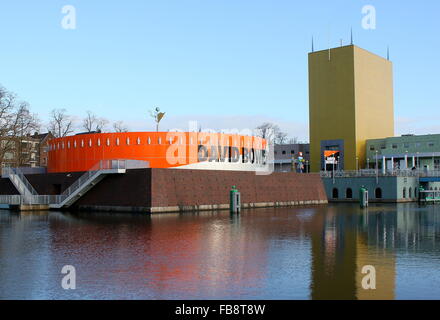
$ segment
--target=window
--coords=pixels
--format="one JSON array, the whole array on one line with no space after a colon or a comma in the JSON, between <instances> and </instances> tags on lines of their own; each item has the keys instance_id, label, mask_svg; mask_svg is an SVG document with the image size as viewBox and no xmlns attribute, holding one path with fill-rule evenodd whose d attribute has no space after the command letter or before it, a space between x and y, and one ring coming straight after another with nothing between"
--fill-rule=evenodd
<instances>
[{"instance_id":1,"label":"window","mask_svg":"<svg viewBox=\"0 0 440 320\"><path fill-rule=\"evenodd\" d=\"M92 141L93 140L89 139L89 147L92 147Z\"/></svg>"},{"instance_id":2,"label":"window","mask_svg":"<svg viewBox=\"0 0 440 320\"><path fill-rule=\"evenodd\" d=\"M346 198L348 199L352 199L353 197L353 192L351 188L348 188L346 191Z\"/></svg>"},{"instance_id":3,"label":"window","mask_svg":"<svg viewBox=\"0 0 440 320\"><path fill-rule=\"evenodd\" d=\"M416 142L415 145L416 149L417 148L421 147L421 143L420 142Z\"/></svg>"},{"instance_id":4,"label":"window","mask_svg":"<svg viewBox=\"0 0 440 320\"><path fill-rule=\"evenodd\" d=\"M129 145L130 145L130 139L128 136L126 139L126 144Z\"/></svg>"},{"instance_id":5,"label":"window","mask_svg":"<svg viewBox=\"0 0 440 320\"><path fill-rule=\"evenodd\" d=\"M75 139L74 144L74 148L78 147L77 146L77 143Z\"/></svg>"},{"instance_id":6,"label":"window","mask_svg":"<svg viewBox=\"0 0 440 320\"><path fill-rule=\"evenodd\" d=\"M84 147L84 140L81 140L81 147Z\"/></svg>"},{"instance_id":7,"label":"window","mask_svg":"<svg viewBox=\"0 0 440 320\"><path fill-rule=\"evenodd\" d=\"M382 143L380 147L382 150L386 149L386 144L384 143L383 144Z\"/></svg>"},{"instance_id":8,"label":"window","mask_svg":"<svg viewBox=\"0 0 440 320\"><path fill-rule=\"evenodd\" d=\"M428 147L434 147L435 145L435 143L433 142L428 142Z\"/></svg>"},{"instance_id":9,"label":"window","mask_svg":"<svg viewBox=\"0 0 440 320\"><path fill-rule=\"evenodd\" d=\"M412 199L412 189L410 186L409 191L409 199Z\"/></svg>"},{"instance_id":10,"label":"window","mask_svg":"<svg viewBox=\"0 0 440 320\"><path fill-rule=\"evenodd\" d=\"M108 137L106 141L107 146L110 146L110 140Z\"/></svg>"},{"instance_id":11,"label":"window","mask_svg":"<svg viewBox=\"0 0 440 320\"><path fill-rule=\"evenodd\" d=\"M375 193L375 198L378 199L382 199L383 195L382 197L382 189L380 188L376 188Z\"/></svg>"},{"instance_id":12,"label":"window","mask_svg":"<svg viewBox=\"0 0 440 320\"><path fill-rule=\"evenodd\" d=\"M334 188L332 192L332 195L333 199L338 199L339 197L339 193L337 188Z\"/></svg>"},{"instance_id":13,"label":"window","mask_svg":"<svg viewBox=\"0 0 440 320\"><path fill-rule=\"evenodd\" d=\"M152 138L148 137L148 144L151 144L151 139Z\"/></svg>"},{"instance_id":14,"label":"window","mask_svg":"<svg viewBox=\"0 0 440 320\"><path fill-rule=\"evenodd\" d=\"M291 150L291 154L294 155L295 153L295 151L293 150Z\"/></svg>"},{"instance_id":15,"label":"window","mask_svg":"<svg viewBox=\"0 0 440 320\"><path fill-rule=\"evenodd\" d=\"M119 142L119 138L116 138L116 145L119 146L120 140Z\"/></svg>"},{"instance_id":16,"label":"window","mask_svg":"<svg viewBox=\"0 0 440 320\"><path fill-rule=\"evenodd\" d=\"M398 149L398 145L396 144L392 144L392 149Z\"/></svg>"},{"instance_id":17,"label":"window","mask_svg":"<svg viewBox=\"0 0 440 320\"><path fill-rule=\"evenodd\" d=\"M285 155L286 155L286 151L282 151L282 154Z\"/></svg>"},{"instance_id":18,"label":"window","mask_svg":"<svg viewBox=\"0 0 440 320\"><path fill-rule=\"evenodd\" d=\"M70 149L71 145L69 140L67 144L68 149Z\"/></svg>"},{"instance_id":19,"label":"window","mask_svg":"<svg viewBox=\"0 0 440 320\"><path fill-rule=\"evenodd\" d=\"M406 199L406 187L404 187L403 190L403 199Z\"/></svg>"},{"instance_id":20,"label":"window","mask_svg":"<svg viewBox=\"0 0 440 320\"><path fill-rule=\"evenodd\" d=\"M101 142L99 138L98 137L97 144L99 146L101 146Z\"/></svg>"},{"instance_id":21,"label":"window","mask_svg":"<svg viewBox=\"0 0 440 320\"><path fill-rule=\"evenodd\" d=\"M158 144L161 144L161 138L159 136L158 140Z\"/></svg>"},{"instance_id":22,"label":"window","mask_svg":"<svg viewBox=\"0 0 440 320\"><path fill-rule=\"evenodd\" d=\"M139 136L137 139L137 144L140 145L141 144L141 140Z\"/></svg>"},{"instance_id":23,"label":"window","mask_svg":"<svg viewBox=\"0 0 440 320\"><path fill-rule=\"evenodd\" d=\"M370 151L375 151L375 146L374 145L370 145Z\"/></svg>"}]
</instances>

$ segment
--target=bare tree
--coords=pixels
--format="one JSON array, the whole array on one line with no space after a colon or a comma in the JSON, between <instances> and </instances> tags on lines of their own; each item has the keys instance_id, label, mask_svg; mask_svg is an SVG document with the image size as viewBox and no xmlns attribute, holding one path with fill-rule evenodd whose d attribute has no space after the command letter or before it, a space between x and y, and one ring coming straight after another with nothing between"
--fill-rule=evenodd
<instances>
[{"instance_id":1,"label":"bare tree","mask_svg":"<svg viewBox=\"0 0 440 320\"><path fill-rule=\"evenodd\" d=\"M270 140L274 141L277 135L280 131L280 129L278 125L268 122L262 124L256 128L256 135L264 139Z\"/></svg>"},{"instance_id":2,"label":"bare tree","mask_svg":"<svg viewBox=\"0 0 440 320\"><path fill-rule=\"evenodd\" d=\"M281 145L286 143L287 142L288 134L284 132L280 131L278 131L275 135L275 143Z\"/></svg>"},{"instance_id":3,"label":"bare tree","mask_svg":"<svg viewBox=\"0 0 440 320\"><path fill-rule=\"evenodd\" d=\"M103 118L98 118L95 114L90 111L87 111L87 116L83 120L83 128L88 132L95 132L93 131L99 132L103 132L105 129L108 123L109 123L107 119Z\"/></svg>"},{"instance_id":4,"label":"bare tree","mask_svg":"<svg viewBox=\"0 0 440 320\"><path fill-rule=\"evenodd\" d=\"M298 144L299 142L298 138L296 137L292 138L290 138L288 143L291 144Z\"/></svg>"},{"instance_id":5,"label":"bare tree","mask_svg":"<svg viewBox=\"0 0 440 320\"><path fill-rule=\"evenodd\" d=\"M128 132L129 130L127 126L125 125L123 121L118 121L114 123L113 126L115 132Z\"/></svg>"},{"instance_id":6,"label":"bare tree","mask_svg":"<svg viewBox=\"0 0 440 320\"><path fill-rule=\"evenodd\" d=\"M19 165L23 164L28 160L23 157L30 157L29 153L25 152L24 148L28 145L21 142L27 137L30 136L33 132L38 130L40 126L40 122L36 115L30 112L28 103L17 101L16 95L1 87L0 88L0 168L5 160L9 160L14 165Z\"/></svg>"},{"instance_id":7,"label":"bare tree","mask_svg":"<svg viewBox=\"0 0 440 320\"><path fill-rule=\"evenodd\" d=\"M51 113L50 119L49 126L48 130L57 138L64 137L72 133L73 133L73 128L74 122L72 117L67 114L67 109L54 109Z\"/></svg>"}]
</instances>

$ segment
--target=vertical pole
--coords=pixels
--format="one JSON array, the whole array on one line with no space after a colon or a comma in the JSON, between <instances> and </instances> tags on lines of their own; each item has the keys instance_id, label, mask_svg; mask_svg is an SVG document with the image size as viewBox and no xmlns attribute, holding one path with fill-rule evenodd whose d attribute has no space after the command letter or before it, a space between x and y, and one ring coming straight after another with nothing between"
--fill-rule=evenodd
<instances>
[{"instance_id":1,"label":"vertical pole","mask_svg":"<svg viewBox=\"0 0 440 320\"><path fill-rule=\"evenodd\" d=\"M408 151L406 151L405 158L405 169L408 169Z\"/></svg>"}]
</instances>

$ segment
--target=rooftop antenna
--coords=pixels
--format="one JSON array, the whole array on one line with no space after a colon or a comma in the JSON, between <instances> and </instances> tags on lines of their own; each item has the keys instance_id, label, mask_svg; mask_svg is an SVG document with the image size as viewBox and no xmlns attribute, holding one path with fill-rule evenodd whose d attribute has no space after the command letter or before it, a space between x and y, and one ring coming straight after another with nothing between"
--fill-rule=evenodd
<instances>
[{"instance_id":1,"label":"rooftop antenna","mask_svg":"<svg viewBox=\"0 0 440 320\"><path fill-rule=\"evenodd\" d=\"M387 46L387 59L389 62L390 58L390 53L389 46Z\"/></svg>"},{"instance_id":2,"label":"rooftop antenna","mask_svg":"<svg viewBox=\"0 0 440 320\"><path fill-rule=\"evenodd\" d=\"M351 27L351 45L353 45L353 30Z\"/></svg>"},{"instance_id":3,"label":"rooftop antenna","mask_svg":"<svg viewBox=\"0 0 440 320\"><path fill-rule=\"evenodd\" d=\"M342 48L343 44L343 39L340 39L340 45Z\"/></svg>"},{"instance_id":4,"label":"rooftop antenna","mask_svg":"<svg viewBox=\"0 0 440 320\"><path fill-rule=\"evenodd\" d=\"M314 52L314 39L312 35L312 52Z\"/></svg>"}]
</instances>

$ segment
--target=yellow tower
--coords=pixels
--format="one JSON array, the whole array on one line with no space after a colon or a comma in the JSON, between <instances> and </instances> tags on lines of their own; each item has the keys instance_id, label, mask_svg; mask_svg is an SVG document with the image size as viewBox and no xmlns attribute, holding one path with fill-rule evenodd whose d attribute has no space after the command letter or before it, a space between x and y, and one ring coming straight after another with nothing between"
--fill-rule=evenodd
<instances>
[{"instance_id":1,"label":"yellow tower","mask_svg":"<svg viewBox=\"0 0 440 320\"><path fill-rule=\"evenodd\" d=\"M392 63L386 59L353 45L309 53L309 93L311 170L315 172L333 167L343 170L354 170L365 167L366 140L394 136L394 116Z\"/></svg>"}]
</instances>

